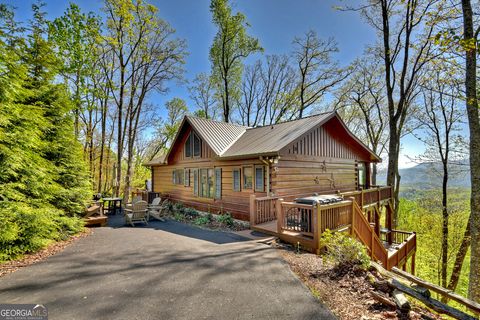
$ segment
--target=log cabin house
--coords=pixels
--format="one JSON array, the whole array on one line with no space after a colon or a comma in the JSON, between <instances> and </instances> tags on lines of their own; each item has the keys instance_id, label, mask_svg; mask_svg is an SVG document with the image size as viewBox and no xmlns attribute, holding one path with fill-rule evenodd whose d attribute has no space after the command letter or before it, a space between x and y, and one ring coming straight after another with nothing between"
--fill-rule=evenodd
<instances>
[{"instance_id":1,"label":"log cabin house","mask_svg":"<svg viewBox=\"0 0 480 320\"><path fill-rule=\"evenodd\" d=\"M146 164L151 167L153 191L167 198L201 210L216 213L230 212L235 218L249 221L252 229L275 235L288 242L294 243L312 251L318 251L320 235L326 229L350 232L367 246L373 259L380 261L388 269L394 266L406 267L407 259L411 258L411 267L414 272L416 241L415 233L392 230L392 214L391 187L371 186L371 163L380 162L380 158L352 134L336 112L329 112L273 125L252 128L185 115L168 153ZM331 204L306 205L295 202L296 198L310 196L314 194L333 194L344 197L343 201ZM379 226L382 213L386 215L385 227Z\"/></svg>"}]
</instances>

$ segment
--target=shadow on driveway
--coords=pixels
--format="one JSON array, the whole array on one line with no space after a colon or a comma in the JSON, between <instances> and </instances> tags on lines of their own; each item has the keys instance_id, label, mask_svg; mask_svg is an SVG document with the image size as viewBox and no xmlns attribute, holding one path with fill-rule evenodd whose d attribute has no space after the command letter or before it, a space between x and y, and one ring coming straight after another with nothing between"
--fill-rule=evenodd
<instances>
[{"instance_id":1,"label":"shadow on driveway","mask_svg":"<svg viewBox=\"0 0 480 320\"><path fill-rule=\"evenodd\" d=\"M149 229L160 230L183 236L197 239L211 242L217 244L223 244L247 241L252 240L234 233L210 230L175 221L167 218L164 222L156 220L149 221L147 225L140 223L136 223L134 228L130 225L125 225L125 221L123 217L119 215L111 215L108 220L108 226L114 228L143 229Z\"/></svg>"}]
</instances>

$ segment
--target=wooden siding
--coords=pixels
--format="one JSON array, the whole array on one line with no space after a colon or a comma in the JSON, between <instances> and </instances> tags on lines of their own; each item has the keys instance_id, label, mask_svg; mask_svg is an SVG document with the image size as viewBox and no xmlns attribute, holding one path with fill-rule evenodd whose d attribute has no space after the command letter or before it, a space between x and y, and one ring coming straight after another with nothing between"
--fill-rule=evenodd
<instances>
[{"instance_id":1,"label":"wooden siding","mask_svg":"<svg viewBox=\"0 0 480 320\"><path fill-rule=\"evenodd\" d=\"M337 191L355 190L357 185L356 176L356 164L355 160L299 156L282 156L273 169L271 179L272 191L275 195L283 198L287 200L293 200L294 197L303 196L315 193L334 193Z\"/></svg>"},{"instance_id":2,"label":"wooden siding","mask_svg":"<svg viewBox=\"0 0 480 320\"><path fill-rule=\"evenodd\" d=\"M298 155L322 157L349 159L356 159L357 157L354 151L345 144L332 137L323 126L313 129L305 134L282 150L281 154L288 155Z\"/></svg>"},{"instance_id":3,"label":"wooden siding","mask_svg":"<svg viewBox=\"0 0 480 320\"><path fill-rule=\"evenodd\" d=\"M215 156L215 155L211 148L204 141L200 139L201 141L201 150L200 157L196 157L186 158L184 150L185 143L189 135L192 131L191 126L185 126L182 130L176 144L173 147L170 153L168 160L168 164L186 163L191 162L189 163L200 161L198 160L210 159Z\"/></svg>"},{"instance_id":4,"label":"wooden siding","mask_svg":"<svg viewBox=\"0 0 480 320\"><path fill-rule=\"evenodd\" d=\"M185 160L177 163L173 165L159 166L152 167L154 180L153 190L162 194L167 194L170 199L177 201L181 201L186 205L194 207L200 210L215 213L220 212L230 212L236 218L244 220L249 220L249 198L252 193L258 196L265 196L266 192L254 192L253 189L242 190L238 192L233 191L233 186L232 169L247 166L262 165L259 159L253 159L234 161L217 161L213 159L199 159L194 162ZM194 196L194 184L193 169L200 169L203 168L222 168L222 186L221 199L213 199ZM172 177L172 171L176 169L190 169L190 186L179 185L173 184Z\"/></svg>"}]
</instances>

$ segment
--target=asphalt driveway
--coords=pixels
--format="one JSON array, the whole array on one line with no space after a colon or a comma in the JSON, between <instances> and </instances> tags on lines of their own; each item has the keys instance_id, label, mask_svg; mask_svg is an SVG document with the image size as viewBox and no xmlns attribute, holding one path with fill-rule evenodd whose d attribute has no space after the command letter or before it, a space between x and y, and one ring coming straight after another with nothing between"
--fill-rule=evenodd
<instances>
[{"instance_id":1,"label":"asphalt driveway","mask_svg":"<svg viewBox=\"0 0 480 320\"><path fill-rule=\"evenodd\" d=\"M17 271L0 279L0 303L36 303L45 305L49 312L49 319L298 319L334 319L331 313L311 295L309 291L296 277L274 249L262 244L252 242L235 234L209 231L171 221L150 223L148 227L122 227L118 225L95 229L92 235L75 242L60 253L44 261Z\"/></svg>"}]
</instances>

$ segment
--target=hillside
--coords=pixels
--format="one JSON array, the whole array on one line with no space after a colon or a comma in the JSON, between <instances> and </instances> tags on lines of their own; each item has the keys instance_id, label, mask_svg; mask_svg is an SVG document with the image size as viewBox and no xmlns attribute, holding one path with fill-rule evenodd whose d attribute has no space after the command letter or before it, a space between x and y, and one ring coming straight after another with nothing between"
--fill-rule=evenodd
<instances>
[{"instance_id":1,"label":"hillside","mask_svg":"<svg viewBox=\"0 0 480 320\"><path fill-rule=\"evenodd\" d=\"M401 187L414 187L420 189L426 189L439 188L442 184L442 165L438 162L433 163L422 163L410 168L399 169L399 171L401 178ZM465 161L458 165L451 165L449 169L450 170L449 177L449 187L463 187L468 188L470 187L469 168L466 161ZM386 169L380 169L377 176L377 181L380 186L386 184Z\"/></svg>"}]
</instances>

